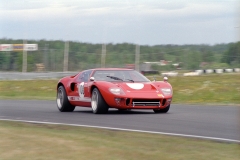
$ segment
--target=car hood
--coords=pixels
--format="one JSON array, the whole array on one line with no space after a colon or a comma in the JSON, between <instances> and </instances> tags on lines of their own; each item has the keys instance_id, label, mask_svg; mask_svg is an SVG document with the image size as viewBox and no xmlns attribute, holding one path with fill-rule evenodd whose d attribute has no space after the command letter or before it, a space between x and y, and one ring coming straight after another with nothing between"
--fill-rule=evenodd
<instances>
[{"instance_id":1,"label":"car hood","mask_svg":"<svg viewBox=\"0 0 240 160\"><path fill-rule=\"evenodd\" d=\"M120 83L118 84L123 90L133 92L155 92L159 90L157 86L156 86L152 83Z\"/></svg>"},{"instance_id":2,"label":"car hood","mask_svg":"<svg viewBox=\"0 0 240 160\"><path fill-rule=\"evenodd\" d=\"M167 97L171 97L171 95L165 97L161 90L161 88L171 88L171 85L167 83L163 82L133 82L135 83L127 82L98 82L99 84L101 83L102 85L98 85L102 90L100 91L105 92L109 91L108 90L107 88L118 87L122 88L125 94L124 96L128 97L143 98L152 98ZM102 87L103 86L105 87Z\"/></svg>"}]
</instances>

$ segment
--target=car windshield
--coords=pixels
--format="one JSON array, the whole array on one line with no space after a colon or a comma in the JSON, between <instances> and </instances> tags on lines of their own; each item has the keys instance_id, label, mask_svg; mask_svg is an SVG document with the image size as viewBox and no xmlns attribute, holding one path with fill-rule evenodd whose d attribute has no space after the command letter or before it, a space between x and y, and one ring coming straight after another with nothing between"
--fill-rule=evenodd
<instances>
[{"instance_id":1,"label":"car windshield","mask_svg":"<svg viewBox=\"0 0 240 160\"><path fill-rule=\"evenodd\" d=\"M138 72L134 70L96 70L92 76L94 77L95 81L107 81L111 82L115 81L132 82L149 82L150 80L145 77L145 76Z\"/></svg>"}]
</instances>

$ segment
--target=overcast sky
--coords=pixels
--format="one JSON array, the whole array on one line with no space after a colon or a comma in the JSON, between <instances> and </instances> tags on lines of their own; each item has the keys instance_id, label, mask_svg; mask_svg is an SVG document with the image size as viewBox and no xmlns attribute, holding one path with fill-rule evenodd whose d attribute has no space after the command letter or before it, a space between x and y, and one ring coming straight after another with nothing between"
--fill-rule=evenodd
<instances>
[{"instance_id":1,"label":"overcast sky","mask_svg":"<svg viewBox=\"0 0 240 160\"><path fill-rule=\"evenodd\" d=\"M98 43L122 43L126 42L144 45L173 44L214 44L235 42L240 40L240 0L120 0L41 0L0 0L0 38L24 39L22 38L38 40L40 39L53 40L67 40L83 42Z\"/></svg>"}]
</instances>

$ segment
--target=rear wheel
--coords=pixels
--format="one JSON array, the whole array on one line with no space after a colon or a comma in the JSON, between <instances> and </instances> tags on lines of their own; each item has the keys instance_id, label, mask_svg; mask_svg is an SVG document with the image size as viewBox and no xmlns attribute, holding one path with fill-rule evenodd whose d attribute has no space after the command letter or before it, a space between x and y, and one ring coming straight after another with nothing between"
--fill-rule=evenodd
<instances>
[{"instance_id":1,"label":"rear wheel","mask_svg":"<svg viewBox=\"0 0 240 160\"><path fill-rule=\"evenodd\" d=\"M162 109L154 109L153 111L156 113L167 113L169 111L170 107L170 106L169 104L166 108Z\"/></svg>"},{"instance_id":2,"label":"rear wheel","mask_svg":"<svg viewBox=\"0 0 240 160\"><path fill-rule=\"evenodd\" d=\"M72 112L75 108L75 106L71 105L69 101L65 90L63 86L59 86L57 92L57 98L56 100L58 109L60 110L58 111L65 112Z\"/></svg>"},{"instance_id":3,"label":"rear wheel","mask_svg":"<svg viewBox=\"0 0 240 160\"><path fill-rule=\"evenodd\" d=\"M93 113L98 114L100 114L107 113L109 108L102 96L98 89L96 88L94 88L92 94L91 101L91 105Z\"/></svg>"}]
</instances>

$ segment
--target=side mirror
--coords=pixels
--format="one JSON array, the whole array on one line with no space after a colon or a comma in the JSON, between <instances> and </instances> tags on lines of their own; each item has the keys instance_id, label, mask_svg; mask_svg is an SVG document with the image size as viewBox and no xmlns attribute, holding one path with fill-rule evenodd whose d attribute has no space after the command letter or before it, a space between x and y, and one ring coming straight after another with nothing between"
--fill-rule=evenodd
<instances>
[{"instance_id":1,"label":"side mirror","mask_svg":"<svg viewBox=\"0 0 240 160\"><path fill-rule=\"evenodd\" d=\"M96 79L94 77L90 77L90 81L94 81Z\"/></svg>"},{"instance_id":2,"label":"side mirror","mask_svg":"<svg viewBox=\"0 0 240 160\"><path fill-rule=\"evenodd\" d=\"M168 81L168 77L164 77L163 79L165 83L166 82Z\"/></svg>"}]
</instances>

